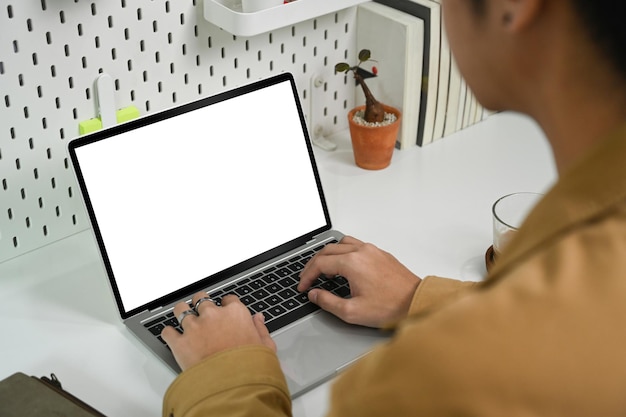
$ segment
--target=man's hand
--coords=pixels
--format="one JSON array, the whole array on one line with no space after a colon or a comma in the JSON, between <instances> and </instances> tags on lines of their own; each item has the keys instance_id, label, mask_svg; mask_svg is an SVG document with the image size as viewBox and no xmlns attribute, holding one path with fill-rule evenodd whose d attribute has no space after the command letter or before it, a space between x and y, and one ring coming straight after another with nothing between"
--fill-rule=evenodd
<instances>
[{"instance_id":1,"label":"man's hand","mask_svg":"<svg viewBox=\"0 0 626 417\"><path fill-rule=\"evenodd\" d=\"M200 362L204 359L216 353L240 346L251 345L264 345L276 351L276 346L265 325L263 315L259 313L251 317L249 310L239 301L237 296L229 295L222 298L222 306L218 306L207 300L197 305L197 316L193 314L186 315L182 320L183 334L178 333L173 327L166 326L163 330L161 335L171 349L178 364L184 370ZM177 318L183 311L190 310L190 306L183 302L176 305L173 312ZM207 297L207 293L197 293L192 300L193 306L200 298Z\"/></svg>"},{"instance_id":2,"label":"man's hand","mask_svg":"<svg viewBox=\"0 0 626 417\"><path fill-rule=\"evenodd\" d=\"M328 245L309 261L300 274L299 291L306 291L321 274L328 277L343 276L350 282L351 298L345 300L323 289L312 289L309 293L309 299L316 304L347 322L372 327L381 327L406 317L414 294L421 279L412 273L390 254L379 249L372 244L364 243L352 237L345 236L340 243Z\"/></svg>"}]
</instances>

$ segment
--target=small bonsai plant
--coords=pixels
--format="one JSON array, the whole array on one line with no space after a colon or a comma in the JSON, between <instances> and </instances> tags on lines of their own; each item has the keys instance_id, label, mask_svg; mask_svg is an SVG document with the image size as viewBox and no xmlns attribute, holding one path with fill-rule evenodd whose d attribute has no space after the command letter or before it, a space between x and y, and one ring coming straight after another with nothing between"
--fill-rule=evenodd
<instances>
[{"instance_id":1,"label":"small bonsai plant","mask_svg":"<svg viewBox=\"0 0 626 417\"><path fill-rule=\"evenodd\" d=\"M366 100L365 107L365 111L363 117L366 122L371 123L379 123L383 122L385 115L384 109L381 103L376 100L366 84L364 79L358 71L360 67L364 62L373 61L371 58L371 52L367 49L362 49L358 55L359 62L356 66L351 66L347 63L343 62L335 65L335 73L347 73L352 70L355 79L362 88Z\"/></svg>"},{"instance_id":2,"label":"small bonsai plant","mask_svg":"<svg viewBox=\"0 0 626 417\"><path fill-rule=\"evenodd\" d=\"M370 50L364 49L358 53L358 65L352 66L343 62L335 65L335 72L346 74L351 71L356 81L361 87L365 96L365 106L357 106L348 112L348 122L353 151L356 165L362 168L375 170L385 168L390 164L400 127L401 111L394 107L380 103L374 96L366 84L362 75L361 64L372 60ZM374 66L371 71L376 74L378 70Z\"/></svg>"}]
</instances>

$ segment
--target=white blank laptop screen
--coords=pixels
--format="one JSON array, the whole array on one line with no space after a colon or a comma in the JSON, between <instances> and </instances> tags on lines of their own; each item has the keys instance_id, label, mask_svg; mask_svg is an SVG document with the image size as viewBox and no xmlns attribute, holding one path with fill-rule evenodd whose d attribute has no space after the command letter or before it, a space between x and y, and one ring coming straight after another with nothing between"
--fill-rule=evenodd
<instances>
[{"instance_id":1,"label":"white blank laptop screen","mask_svg":"<svg viewBox=\"0 0 626 417\"><path fill-rule=\"evenodd\" d=\"M76 155L104 243L125 312L131 310L326 225L326 220L290 82L286 81L274 85L77 148Z\"/></svg>"}]
</instances>

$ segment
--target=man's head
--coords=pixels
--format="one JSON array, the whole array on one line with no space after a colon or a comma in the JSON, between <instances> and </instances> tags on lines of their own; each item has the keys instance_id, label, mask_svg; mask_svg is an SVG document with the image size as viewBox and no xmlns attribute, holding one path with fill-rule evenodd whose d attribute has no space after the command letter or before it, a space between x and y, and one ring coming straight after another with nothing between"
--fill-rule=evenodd
<instances>
[{"instance_id":1,"label":"man's head","mask_svg":"<svg viewBox=\"0 0 626 417\"><path fill-rule=\"evenodd\" d=\"M493 109L508 109L525 111L524 94L544 81L542 71L552 70L569 65L580 67L591 64L606 67L622 85L626 85L626 26L622 22L626 12L626 1L622 0L443 0L444 16L450 44L463 75L483 105Z\"/></svg>"}]
</instances>

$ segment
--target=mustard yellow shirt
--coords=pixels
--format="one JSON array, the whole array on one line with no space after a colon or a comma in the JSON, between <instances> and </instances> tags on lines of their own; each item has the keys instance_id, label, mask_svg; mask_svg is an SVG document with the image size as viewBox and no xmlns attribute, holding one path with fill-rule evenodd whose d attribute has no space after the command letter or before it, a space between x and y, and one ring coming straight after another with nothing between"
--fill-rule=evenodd
<instances>
[{"instance_id":1,"label":"mustard yellow shirt","mask_svg":"<svg viewBox=\"0 0 626 417\"><path fill-rule=\"evenodd\" d=\"M339 376L333 384L328 417L436 416L568 416L626 416L626 130L625 126L608 137L589 154L566 172L533 211L483 283L477 284L434 277L424 278L414 296L409 317L399 325L393 338ZM164 398L163 415L179 417L214 416L288 416L292 414L289 394L276 356L268 348L244 347L215 355L183 373L172 384Z\"/></svg>"}]
</instances>

